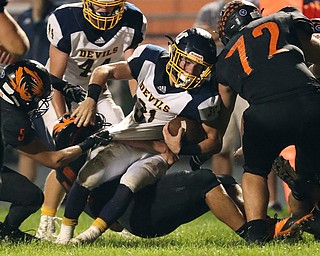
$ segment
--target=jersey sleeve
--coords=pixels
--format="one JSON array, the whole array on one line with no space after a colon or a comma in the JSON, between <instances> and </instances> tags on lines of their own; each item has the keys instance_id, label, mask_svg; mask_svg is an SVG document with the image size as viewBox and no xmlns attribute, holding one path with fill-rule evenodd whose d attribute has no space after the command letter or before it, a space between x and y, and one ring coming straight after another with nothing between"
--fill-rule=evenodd
<instances>
[{"instance_id":1,"label":"jersey sleeve","mask_svg":"<svg viewBox=\"0 0 320 256\"><path fill-rule=\"evenodd\" d=\"M50 43L57 48L63 52L68 53L70 52L70 43L63 35L60 24L59 23L55 14L56 13L54 13L49 16L47 26L47 37Z\"/></svg>"},{"instance_id":2,"label":"jersey sleeve","mask_svg":"<svg viewBox=\"0 0 320 256\"><path fill-rule=\"evenodd\" d=\"M161 54L164 50L163 48L154 45L148 44L146 45L142 45L136 48L132 55L128 58L129 67L130 67L133 76L138 82L138 78L140 74L141 75L147 74L148 65L144 65L145 62L148 61L152 63L156 63Z\"/></svg>"},{"instance_id":3,"label":"jersey sleeve","mask_svg":"<svg viewBox=\"0 0 320 256\"><path fill-rule=\"evenodd\" d=\"M286 7L280 10L291 14L291 17L293 22L293 26L292 27L294 30L298 28L300 29L303 28L307 34L308 33L310 36L313 32L313 26L311 21L298 9L294 7Z\"/></svg>"},{"instance_id":4,"label":"jersey sleeve","mask_svg":"<svg viewBox=\"0 0 320 256\"><path fill-rule=\"evenodd\" d=\"M129 3L126 3L126 9L125 16L123 19L125 20L125 24L123 25L133 28L135 32L131 43L127 48L126 50L128 49L135 48L144 40L145 36L147 23L147 19L140 9L133 5Z\"/></svg>"},{"instance_id":5,"label":"jersey sleeve","mask_svg":"<svg viewBox=\"0 0 320 256\"><path fill-rule=\"evenodd\" d=\"M12 110L8 112L8 109L2 109L2 121L3 137L4 135L6 145L9 145L15 148L29 144L33 140L36 135L36 133L32 126L31 122L29 118L25 113L14 111L14 118L12 118Z\"/></svg>"}]
</instances>

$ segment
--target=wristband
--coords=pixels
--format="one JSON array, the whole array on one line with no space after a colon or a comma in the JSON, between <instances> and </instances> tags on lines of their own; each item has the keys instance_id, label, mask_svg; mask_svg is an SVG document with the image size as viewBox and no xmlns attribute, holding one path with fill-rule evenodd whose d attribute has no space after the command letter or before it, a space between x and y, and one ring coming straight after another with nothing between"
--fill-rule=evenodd
<instances>
[{"instance_id":1,"label":"wristband","mask_svg":"<svg viewBox=\"0 0 320 256\"><path fill-rule=\"evenodd\" d=\"M182 146L180 150L179 155L201 155L201 149L199 145L197 144L193 145Z\"/></svg>"},{"instance_id":2,"label":"wristband","mask_svg":"<svg viewBox=\"0 0 320 256\"><path fill-rule=\"evenodd\" d=\"M95 140L92 138L90 137L88 138L84 141L78 144L79 148L80 147L82 151L82 153L84 153L90 149L95 145Z\"/></svg>"},{"instance_id":3,"label":"wristband","mask_svg":"<svg viewBox=\"0 0 320 256\"><path fill-rule=\"evenodd\" d=\"M93 99L97 102L100 95L101 90L102 92L102 87L100 85L96 84L93 83L88 86L88 93L87 97L89 97Z\"/></svg>"},{"instance_id":4,"label":"wristband","mask_svg":"<svg viewBox=\"0 0 320 256\"><path fill-rule=\"evenodd\" d=\"M57 90L61 92L62 92L67 83L67 82L51 74L50 75L51 80L52 84L52 87Z\"/></svg>"}]
</instances>

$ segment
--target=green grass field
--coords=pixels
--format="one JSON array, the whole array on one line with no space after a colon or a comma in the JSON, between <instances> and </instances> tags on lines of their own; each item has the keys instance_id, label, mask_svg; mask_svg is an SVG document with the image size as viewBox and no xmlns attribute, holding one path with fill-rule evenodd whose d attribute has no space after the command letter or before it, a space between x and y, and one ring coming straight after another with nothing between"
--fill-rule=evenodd
<instances>
[{"instance_id":1,"label":"green grass field","mask_svg":"<svg viewBox=\"0 0 320 256\"><path fill-rule=\"evenodd\" d=\"M0 255L10 255L14 256L18 255L39 256L49 255L53 256L82 255L96 256L105 255L163 255L202 255L226 255L230 256L237 255L250 255L254 256L261 255L320 255L320 248L319 243L315 242L310 234L303 234L303 240L297 242L287 241L276 241L264 246L258 246L248 245L243 241L227 227L221 223L211 214L207 213L196 220L180 227L174 232L167 236L153 239L144 239L137 237L127 237L121 236L116 232L108 231L92 245L81 246L63 245L57 245L49 242L26 244L14 244L0 243ZM21 227L21 230L34 234L40 217L39 212L26 220ZM92 220L84 214L82 215L76 230L76 234L84 230L90 225ZM3 208L0 212L1 219L2 221L7 211ZM61 210L58 216L62 216ZM284 211L281 215L286 215Z\"/></svg>"}]
</instances>

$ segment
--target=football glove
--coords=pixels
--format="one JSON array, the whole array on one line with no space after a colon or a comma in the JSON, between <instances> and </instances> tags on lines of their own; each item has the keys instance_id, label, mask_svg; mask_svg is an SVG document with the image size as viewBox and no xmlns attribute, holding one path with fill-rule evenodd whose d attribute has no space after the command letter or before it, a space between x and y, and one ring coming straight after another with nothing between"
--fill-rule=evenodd
<instances>
[{"instance_id":1,"label":"football glove","mask_svg":"<svg viewBox=\"0 0 320 256\"><path fill-rule=\"evenodd\" d=\"M109 144L112 139L112 136L110 135L108 130L103 130L101 131L96 133L90 136L82 142L78 144L83 152L86 152L87 150L101 146L105 146Z\"/></svg>"},{"instance_id":2,"label":"football glove","mask_svg":"<svg viewBox=\"0 0 320 256\"><path fill-rule=\"evenodd\" d=\"M82 87L78 85L74 85L67 82L53 75L51 75L52 84L53 88L59 90L65 98L69 101L78 103L82 101L86 98L87 92Z\"/></svg>"}]
</instances>

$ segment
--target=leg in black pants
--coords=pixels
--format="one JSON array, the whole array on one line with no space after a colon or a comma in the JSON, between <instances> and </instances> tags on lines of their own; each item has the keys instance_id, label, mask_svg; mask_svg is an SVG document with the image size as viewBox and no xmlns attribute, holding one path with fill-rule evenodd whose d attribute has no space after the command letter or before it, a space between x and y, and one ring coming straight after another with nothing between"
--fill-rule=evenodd
<instances>
[{"instance_id":1,"label":"leg in black pants","mask_svg":"<svg viewBox=\"0 0 320 256\"><path fill-rule=\"evenodd\" d=\"M44 198L43 194L40 188L39 188L22 175L4 166L3 167L1 175L2 182L0 186L0 200L5 201L11 203L9 211L5 219L4 224L15 229L19 227L23 221L40 208L43 202Z\"/></svg>"},{"instance_id":2,"label":"leg in black pants","mask_svg":"<svg viewBox=\"0 0 320 256\"><path fill-rule=\"evenodd\" d=\"M193 172L180 172L166 175L160 179L156 184L140 191L135 195L133 204L131 206L131 210L129 223L130 227L125 227L134 234L143 237L153 237L162 236L170 233L182 224L192 221L209 210L205 200L205 196L208 191L220 184L215 175L209 170L204 169Z\"/></svg>"}]
</instances>

